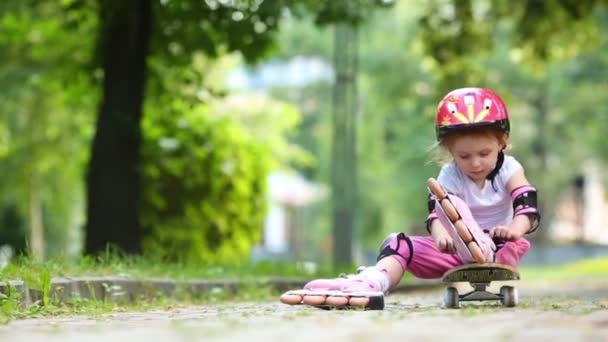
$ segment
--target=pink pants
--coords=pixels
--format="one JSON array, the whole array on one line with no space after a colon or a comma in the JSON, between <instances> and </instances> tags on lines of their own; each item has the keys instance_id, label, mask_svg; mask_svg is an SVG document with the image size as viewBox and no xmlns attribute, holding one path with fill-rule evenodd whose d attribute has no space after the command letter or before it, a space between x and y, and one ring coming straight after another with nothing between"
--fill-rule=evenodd
<instances>
[{"instance_id":1,"label":"pink pants","mask_svg":"<svg viewBox=\"0 0 608 342\"><path fill-rule=\"evenodd\" d=\"M399 261L404 270L411 273L416 277L425 279L440 278L448 270L463 264L461 260L457 255L444 253L438 250L432 236L413 236L409 238L413 250L410 250L409 244L404 243L400 245L398 253L388 256L394 258ZM495 254L495 262L512 266L517 267L521 258L530 249L530 244L528 240L522 238L517 240L504 242Z\"/></svg>"}]
</instances>

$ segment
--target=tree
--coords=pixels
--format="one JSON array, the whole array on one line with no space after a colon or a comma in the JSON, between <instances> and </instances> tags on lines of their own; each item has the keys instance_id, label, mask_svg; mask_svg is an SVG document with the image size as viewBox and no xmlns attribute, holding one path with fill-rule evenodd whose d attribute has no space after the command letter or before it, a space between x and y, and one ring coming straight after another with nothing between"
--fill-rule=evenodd
<instances>
[{"instance_id":1,"label":"tree","mask_svg":"<svg viewBox=\"0 0 608 342\"><path fill-rule=\"evenodd\" d=\"M147 73L146 61L150 54L165 57L167 62L182 62L188 59L192 51L201 50L212 55L228 51L239 50L249 60L253 60L263 54L272 43L272 34L278 27L278 19L286 6L296 10L319 10L318 2L276 1L232 1L228 2L179 0L154 3L148 0L109 0L100 2L100 33L98 37L98 46L104 73L103 91L87 179L87 200L86 251L91 254L102 250L110 243L128 252L135 253L140 251L141 231L138 220L140 197L140 176L138 168L140 156L142 106ZM333 19L352 20L348 12L339 12L343 7L334 6L335 1L322 2L321 8L327 10L319 15L320 21L329 21Z\"/></svg>"},{"instance_id":2,"label":"tree","mask_svg":"<svg viewBox=\"0 0 608 342\"><path fill-rule=\"evenodd\" d=\"M376 7L390 4L390 2L348 1L343 2L329 1L322 3L318 10L317 21L320 25L329 23L334 25L334 58L335 80L333 92L333 126L331 164L331 178L333 233L333 261L335 266L349 266L353 260L352 255L355 215L357 210L358 180L357 170L358 166L357 141L357 123L359 111L359 102L357 88L358 60L359 56L357 28L364 20L364 14Z\"/></svg>"},{"instance_id":3,"label":"tree","mask_svg":"<svg viewBox=\"0 0 608 342\"><path fill-rule=\"evenodd\" d=\"M87 200L86 252L95 253L112 244L129 253L140 253L142 233L139 222L140 195L141 191L139 164L140 158L142 106L147 77L147 61L149 53L166 58L167 62L184 62L192 51L201 50L213 55L226 50L241 50L244 56L252 59L261 55L270 43L270 32L276 28L276 22L281 9L280 2L266 1L262 3L237 1L229 3L192 1L188 0L154 3L148 0L127 0L100 1L100 30L98 47L104 72L104 81L102 101L99 111L96 134L94 139L87 181Z\"/></svg>"},{"instance_id":4,"label":"tree","mask_svg":"<svg viewBox=\"0 0 608 342\"><path fill-rule=\"evenodd\" d=\"M146 66L152 17L152 4L150 0L110 0L100 2L100 29L98 49L102 57L103 79L103 92L92 149L87 178L87 208L86 249L90 254L103 250L108 243L112 243L129 253L138 253L140 249L140 230L138 212L140 201L140 186L139 169L142 107L146 77Z\"/></svg>"},{"instance_id":5,"label":"tree","mask_svg":"<svg viewBox=\"0 0 608 342\"><path fill-rule=\"evenodd\" d=\"M352 247L357 197L357 140L356 136L357 128L357 115L359 111L356 80L358 71L357 63L358 59L358 51L357 28L347 24L340 23L335 25L334 48L334 66L336 79L333 94L333 113L332 160L331 185L333 204L333 252L335 265L346 266L352 264Z\"/></svg>"},{"instance_id":6,"label":"tree","mask_svg":"<svg viewBox=\"0 0 608 342\"><path fill-rule=\"evenodd\" d=\"M96 99L96 93L90 91L95 79L82 72L87 69L91 51L88 39L96 23L92 8L85 3L79 11L69 6L68 2L38 1L4 1L0 6L0 47L1 52L0 81L5 90L0 94L0 110L3 119L0 125L0 158L2 165L0 188L3 195L1 203L3 220L7 223L6 229L18 232L23 224L28 237L29 253L38 259L54 254L73 255L79 251L68 248L77 244L73 238L81 217L80 210L83 203L81 172L88 151L86 147L90 135L88 111Z\"/></svg>"}]
</instances>

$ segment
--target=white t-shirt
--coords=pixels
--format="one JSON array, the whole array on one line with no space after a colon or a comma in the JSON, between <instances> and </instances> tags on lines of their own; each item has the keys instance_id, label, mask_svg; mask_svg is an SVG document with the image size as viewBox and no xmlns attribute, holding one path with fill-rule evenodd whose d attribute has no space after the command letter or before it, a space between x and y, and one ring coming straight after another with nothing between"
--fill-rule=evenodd
<instances>
[{"instance_id":1,"label":"white t-shirt","mask_svg":"<svg viewBox=\"0 0 608 342\"><path fill-rule=\"evenodd\" d=\"M444 165L441 169L437 180L448 192L458 196L467 203L473 216L481 228L491 228L498 225L508 225L512 222L513 216L512 202L510 193L506 187L508 181L522 166L516 159L509 155L505 155L504 162L494 180L494 188L490 181L486 179L484 185L481 189L457 167L454 161Z\"/></svg>"}]
</instances>

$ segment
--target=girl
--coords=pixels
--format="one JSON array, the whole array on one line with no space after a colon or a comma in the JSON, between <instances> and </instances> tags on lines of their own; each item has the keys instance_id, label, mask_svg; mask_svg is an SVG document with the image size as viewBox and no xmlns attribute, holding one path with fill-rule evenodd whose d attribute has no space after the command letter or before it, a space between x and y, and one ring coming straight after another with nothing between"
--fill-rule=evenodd
<instances>
[{"instance_id":1,"label":"girl","mask_svg":"<svg viewBox=\"0 0 608 342\"><path fill-rule=\"evenodd\" d=\"M536 190L526 179L523 167L514 157L505 154L510 128L507 110L501 98L490 90L481 88L461 88L449 92L439 104L436 114L436 126L437 148L447 152L452 159L442 166L437 181L449 195L463 219L470 218L466 223L467 230L475 239L475 244L463 244L456 234L464 238L463 232L450 223L443 210L437 210L437 197L429 196L429 213L426 222L430 236L407 236L403 233L391 233L382 243L376 265L365 269L357 274L335 279L318 279L307 283L303 290L287 292L281 296L281 303L296 304L367 307L374 296L385 294L397 285L406 271L420 278L439 278L447 271L462 264L475 262L471 255L478 256L477 262L495 262L516 267L522 257L530 249L530 243L522 237L538 228L540 217L536 203Z\"/></svg>"}]
</instances>

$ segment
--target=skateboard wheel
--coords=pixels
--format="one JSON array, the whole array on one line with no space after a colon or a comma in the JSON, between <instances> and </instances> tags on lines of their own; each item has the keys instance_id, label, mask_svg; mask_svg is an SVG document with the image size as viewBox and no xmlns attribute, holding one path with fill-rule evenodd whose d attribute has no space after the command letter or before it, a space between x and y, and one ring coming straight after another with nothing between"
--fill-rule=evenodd
<instances>
[{"instance_id":1,"label":"skateboard wheel","mask_svg":"<svg viewBox=\"0 0 608 342\"><path fill-rule=\"evenodd\" d=\"M447 198L442 200L441 199L440 203L446 214L451 222L455 222L460 219L460 215L459 215L457 210L456 209L448 199Z\"/></svg>"},{"instance_id":2,"label":"skateboard wheel","mask_svg":"<svg viewBox=\"0 0 608 342\"><path fill-rule=\"evenodd\" d=\"M518 293L516 288L512 286L502 286L500 289L500 293L502 297L501 302L503 306L508 307L515 307L518 303Z\"/></svg>"},{"instance_id":3,"label":"skateboard wheel","mask_svg":"<svg viewBox=\"0 0 608 342\"><path fill-rule=\"evenodd\" d=\"M457 289L454 287L448 287L445 289L444 296L444 304L446 308L451 308L455 309L459 308L459 295Z\"/></svg>"},{"instance_id":4,"label":"skateboard wheel","mask_svg":"<svg viewBox=\"0 0 608 342\"><path fill-rule=\"evenodd\" d=\"M446 198L447 195L439 183L433 178L429 178L427 181L427 185L432 193L440 200Z\"/></svg>"},{"instance_id":5,"label":"skateboard wheel","mask_svg":"<svg viewBox=\"0 0 608 342\"><path fill-rule=\"evenodd\" d=\"M462 220L459 220L453 223L456 230L462 239L465 243L469 243L473 241L473 237L469 230Z\"/></svg>"},{"instance_id":6,"label":"skateboard wheel","mask_svg":"<svg viewBox=\"0 0 608 342\"><path fill-rule=\"evenodd\" d=\"M484 263L486 262L486 258L481 249L475 241L472 241L467 244L468 249L471 253L471 254L477 263Z\"/></svg>"}]
</instances>

